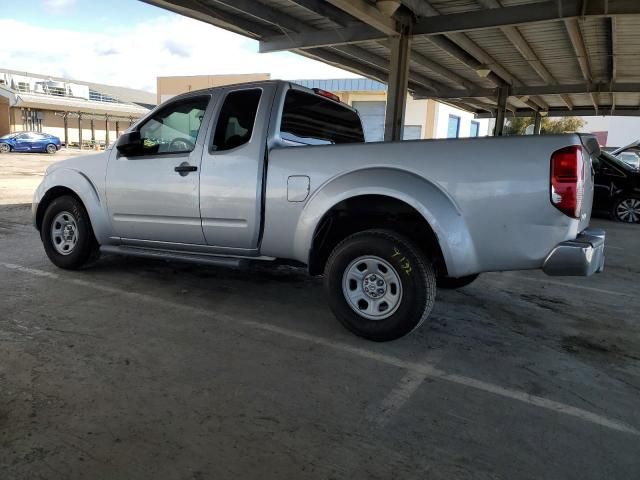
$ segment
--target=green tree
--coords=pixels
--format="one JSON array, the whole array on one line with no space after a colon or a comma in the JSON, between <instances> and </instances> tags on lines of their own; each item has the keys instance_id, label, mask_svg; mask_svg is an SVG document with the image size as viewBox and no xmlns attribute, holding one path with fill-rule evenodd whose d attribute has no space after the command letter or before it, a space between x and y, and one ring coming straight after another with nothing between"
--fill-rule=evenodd
<instances>
[{"instance_id":1,"label":"green tree","mask_svg":"<svg viewBox=\"0 0 640 480\"><path fill-rule=\"evenodd\" d=\"M541 134L549 134L572 133L581 130L585 124L584 120L578 117L563 117L556 119L551 119L543 116L541 124ZM506 135L524 135L528 126L534 124L534 117L515 117L507 120L504 131Z\"/></svg>"}]
</instances>

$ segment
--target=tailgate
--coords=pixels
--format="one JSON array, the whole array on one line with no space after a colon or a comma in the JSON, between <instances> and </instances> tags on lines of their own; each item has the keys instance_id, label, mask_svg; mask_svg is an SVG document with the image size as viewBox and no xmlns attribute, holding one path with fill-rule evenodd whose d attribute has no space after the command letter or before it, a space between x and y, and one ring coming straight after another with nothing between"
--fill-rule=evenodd
<instances>
[{"instance_id":1,"label":"tailgate","mask_svg":"<svg viewBox=\"0 0 640 480\"><path fill-rule=\"evenodd\" d=\"M585 172L584 179L585 182L583 202L580 220L580 231L586 229L589 225L592 210L594 191L594 159L600 155L600 146L595 136L588 134L578 134L583 148L583 156Z\"/></svg>"}]
</instances>

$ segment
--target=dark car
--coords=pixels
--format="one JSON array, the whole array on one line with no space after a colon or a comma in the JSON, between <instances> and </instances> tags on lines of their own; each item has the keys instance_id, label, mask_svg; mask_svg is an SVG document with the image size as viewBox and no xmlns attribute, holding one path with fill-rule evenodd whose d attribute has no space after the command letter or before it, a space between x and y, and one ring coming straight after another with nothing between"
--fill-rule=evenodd
<instances>
[{"instance_id":1,"label":"dark car","mask_svg":"<svg viewBox=\"0 0 640 480\"><path fill-rule=\"evenodd\" d=\"M625 162L605 151L601 151L598 159L594 163L595 176L594 189L594 199L593 210L610 214L616 220L628 223L640 223L640 172Z\"/></svg>"},{"instance_id":2,"label":"dark car","mask_svg":"<svg viewBox=\"0 0 640 480\"><path fill-rule=\"evenodd\" d=\"M640 141L636 141L624 147L618 148L611 151L611 154L615 156L624 162L628 164L633 168L638 171L640 171Z\"/></svg>"},{"instance_id":3,"label":"dark car","mask_svg":"<svg viewBox=\"0 0 640 480\"><path fill-rule=\"evenodd\" d=\"M0 137L0 153L6 153L11 151L20 152L40 152L52 154L56 153L62 146L61 142L59 138L45 133L35 132L18 132Z\"/></svg>"}]
</instances>

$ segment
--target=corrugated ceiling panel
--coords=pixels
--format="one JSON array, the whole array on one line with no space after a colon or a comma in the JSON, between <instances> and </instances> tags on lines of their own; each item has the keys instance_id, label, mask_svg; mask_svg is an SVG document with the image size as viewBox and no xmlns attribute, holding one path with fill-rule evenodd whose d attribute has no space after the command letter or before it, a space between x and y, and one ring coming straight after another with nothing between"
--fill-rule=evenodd
<instances>
[{"instance_id":1,"label":"corrugated ceiling panel","mask_svg":"<svg viewBox=\"0 0 640 480\"><path fill-rule=\"evenodd\" d=\"M539 77L499 29L491 29L471 32L467 32L467 36L497 61L500 65L526 85L540 85L544 84Z\"/></svg>"},{"instance_id":2,"label":"corrugated ceiling panel","mask_svg":"<svg viewBox=\"0 0 640 480\"><path fill-rule=\"evenodd\" d=\"M616 47L617 69L617 81L623 82L626 81L640 81L640 17L636 16L629 16L627 17L617 17L616 24Z\"/></svg>"},{"instance_id":3,"label":"corrugated ceiling panel","mask_svg":"<svg viewBox=\"0 0 640 480\"><path fill-rule=\"evenodd\" d=\"M489 80L478 77L475 71L432 43L427 38L421 37L415 37L412 46L415 51L435 62L439 64L458 75L479 86L479 87L490 88L494 86Z\"/></svg>"},{"instance_id":4,"label":"corrugated ceiling panel","mask_svg":"<svg viewBox=\"0 0 640 480\"><path fill-rule=\"evenodd\" d=\"M608 77L608 32L606 23L609 20L599 18L587 19L580 22L581 29L583 36L586 50L589 57L590 65L593 78L595 82L607 81Z\"/></svg>"},{"instance_id":5,"label":"corrugated ceiling panel","mask_svg":"<svg viewBox=\"0 0 640 480\"><path fill-rule=\"evenodd\" d=\"M562 84L579 83L584 81L568 34L565 26L563 22L549 22L551 23L536 24L524 26L518 28L523 37L525 38L536 55L543 63L549 71L555 78L557 82Z\"/></svg>"}]
</instances>

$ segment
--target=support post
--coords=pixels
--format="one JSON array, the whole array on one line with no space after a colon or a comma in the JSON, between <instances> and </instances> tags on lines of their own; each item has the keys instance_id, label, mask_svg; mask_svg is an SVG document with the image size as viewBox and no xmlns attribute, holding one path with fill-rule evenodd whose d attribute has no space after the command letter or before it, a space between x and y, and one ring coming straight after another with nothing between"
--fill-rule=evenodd
<instances>
[{"instance_id":1,"label":"support post","mask_svg":"<svg viewBox=\"0 0 640 480\"><path fill-rule=\"evenodd\" d=\"M65 146L67 149L69 144L68 137L68 112L65 112L63 116L64 132L64 140Z\"/></svg>"},{"instance_id":2,"label":"support post","mask_svg":"<svg viewBox=\"0 0 640 480\"><path fill-rule=\"evenodd\" d=\"M494 136L503 136L506 111L507 101L509 95L508 86L501 86L498 90L497 108L496 117L496 121L494 129Z\"/></svg>"},{"instance_id":3,"label":"support post","mask_svg":"<svg viewBox=\"0 0 640 480\"><path fill-rule=\"evenodd\" d=\"M83 146L82 144L83 142L82 135L82 123L81 125L82 119L82 115L79 111L78 114L78 125L79 143L79 147L81 151Z\"/></svg>"},{"instance_id":4,"label":"support post","mask_svg":"<svg viewBox=\"0 0 640 480\"><path fill-rule=\"evenodd\" d=\"M93 117L90 121L91 131L91 138L92 146L95 150L95 143L96 145L95 136L95 125Z\"/></svg>"},{"instance_id":5,"label":"support post","mask_svg":"<svg viewBox=\"0 0 640 480\"><path fill-rule=\"evenodd\" d=\"M540 135L541 129L541 123L542 119L541 112L538 110L535 115L534 120L534 127L533 134L536 135Z\"/></svg>"},{"instance_id":6,"label":"support post","mask_svg":"<svg viewBox=\"0 0 640 480\"><path fill-rule=\"evenodd\" d=\"M115 125L116 138L119 137L120 133L119 128L119 121L117 121L116 120Z\"/></svg>"},{"instance_id":7,"label":"support post","mask_svg":"<svg viewBox=\"0 0 640 480\"><path fill-rule=\"evenodd\" d=\"M105 148L107 148L109 144L109 116L107 115L105 115Z\"/></svg>"},{"instance_id":8,"label":"support post","mask_svg":"<svg viewBox=\"0 0 640 480\"><path fill-rule=\"evenodd\" d=\"M408 83L409 69L410 37L410 26L403 26L400 35L389 39L390 49L390 64L385 119L385 124L384 141L393 141L402 140L404 124Z\"/></svg>"}]
</instances>

